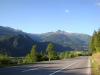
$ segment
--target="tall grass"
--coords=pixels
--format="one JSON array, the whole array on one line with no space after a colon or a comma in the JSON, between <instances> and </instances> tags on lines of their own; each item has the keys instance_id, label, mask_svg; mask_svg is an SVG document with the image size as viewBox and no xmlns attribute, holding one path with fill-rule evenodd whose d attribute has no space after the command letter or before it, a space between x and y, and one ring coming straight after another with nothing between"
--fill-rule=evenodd
<instances>
[{"instance_id":1,"label":"tall grass","mask_svg":"<svg viewBox=\"0 0 100 75\"><path fill-rule=\"evenodd\" d=\"M91 58L92 62L91 60L92 63L91 66L92 64L92 75L100 75L100 53L96 53L92 55L92 60Z\"/></svg>"}]
</instances>

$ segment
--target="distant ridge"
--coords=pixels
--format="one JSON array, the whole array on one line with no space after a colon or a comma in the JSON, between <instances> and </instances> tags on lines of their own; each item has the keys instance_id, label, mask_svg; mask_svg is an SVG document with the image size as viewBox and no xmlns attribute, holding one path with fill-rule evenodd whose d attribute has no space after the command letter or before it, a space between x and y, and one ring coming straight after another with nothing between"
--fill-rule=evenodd
<instances>
[{"instance_id":1,"label":"distant ridge","mask_svg":"<svg viewBox=\"0 0 100 75\"><path fill-rule=\"evenodd\" d=\"M49 32L41 34L37 34L27 33L20 30L12 29L14 28L0 26L0 52L5 52L12 56L24 56L28 53L29 53L32 46L33 45L37 45L37 48L38 52L45 51L46 48L49 42L53 43L55 45L57 53L58 52L73 50L87 50L88 48L88 44L90 37L90 36L86 34L70 33L63 31L59 30L55 32Z\"/></svg>"}]
</instances>

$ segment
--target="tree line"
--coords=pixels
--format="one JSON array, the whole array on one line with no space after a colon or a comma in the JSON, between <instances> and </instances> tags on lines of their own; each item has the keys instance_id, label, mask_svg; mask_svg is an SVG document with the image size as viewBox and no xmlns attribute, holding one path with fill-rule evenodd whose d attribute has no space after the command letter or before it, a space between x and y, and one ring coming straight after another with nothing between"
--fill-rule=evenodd
<instances>
[{"instance_id":1,"label":"tree line","mask_svg":"<svg viewBox=\"0 0 100 75\"><path fill-rule=\"evenodd\" d=\"M98 31L94 31L93 35L91 39L90 46L90 51L93 53L100 52L100 28Z\"/></svg>"},{"instance_id":2,"label":"tree line","mask_svg":"<svg viewBox=\"0 0 100 75\"><path fill-rule=\"evenodd\" d=\"M73 51L66 51L58 53L55 49L55 48L54 44L50 43L49 43L45 51L46 52L39 52L41 53L37 52L37 46L35 45L33 45L31 51L24 57L19 57L21 58L17 57L13 57L15 58L9 56L5 53L6 54L0 54L0 66L5 65L9 65L24 64L32 64L38 61L49 61L53 60L64 59L71 58L79 56L88 55L88 52L86 51L87 52L83 51L75 51L77 50Z\"/></svg>"},{"instance_id":3,"label":"tree line","mask_svg":"<svg viewBox=\"0 0 100 75\"><path fill-rule=\"evenodd\" d=\"M57 52L56 53L55 48L53 44L51 43L49 43L47 47L45 52L43 53L39 53L37 52L37 48L36 47L38 46L34 45L32 47L31 52L27 54L23 60L23 63L33 63L38 61L49 60L49 61L58 59Z\"/></svg>"},{"instance_id":4,"label":"tree line","mask_svg":"<svg viewBox=\"0 0 100 75\"><path fill-rule=\"evenodd\" d=\"M50 60L48 61L59 59L57 52L55 50L55 46L51 43L49 43L47 47L45 52L43 53L41 53L37 52L37 46L35 45L33 45L31 50L30 53L29 53L24 57L21 58L15 57L14 58L7 55L6 53L4 54L1 53L0 56L0 65L14 64L12 63L17 64L27 64L34 63L38 61L43 61Z\"/></svg>"}]
</instances>

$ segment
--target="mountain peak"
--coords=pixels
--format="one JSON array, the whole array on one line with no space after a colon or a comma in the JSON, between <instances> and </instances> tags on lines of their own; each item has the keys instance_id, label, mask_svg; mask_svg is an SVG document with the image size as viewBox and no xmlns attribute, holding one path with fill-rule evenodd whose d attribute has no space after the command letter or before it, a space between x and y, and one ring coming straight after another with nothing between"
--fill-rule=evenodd
<instances>
[{"instance_id":1,"label":"mountain peak","mask_svg":"<svg viewBox=\"0 0 100 75\"><path fill-rule=\"evenodd\" d=\"M64 33L62 34L66 33L68 33L62 30L57 30L56 33Z\"/></svg>"}]
</instances>

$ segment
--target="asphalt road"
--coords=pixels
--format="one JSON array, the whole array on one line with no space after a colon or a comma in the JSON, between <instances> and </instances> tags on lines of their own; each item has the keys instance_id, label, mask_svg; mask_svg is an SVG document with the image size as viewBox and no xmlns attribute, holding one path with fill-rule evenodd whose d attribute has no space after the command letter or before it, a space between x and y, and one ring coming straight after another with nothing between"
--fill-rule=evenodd
<instances>
[{"instance_id":1,"label":"asphalt road","mask_svg":"<svg viewBox=\"0 0 100 75\"><path fill-rule=\"evenodd\" d=\"M91 67L90 69L91 65L90 67L89 57L80 57L71 59L64 60L60 60L48 62L49 61L43 62L41 62L33 65L29 65L19 66L4 68L0 68L0 75L91 75L91 69L90 71Z\"/></svg>"}]
</instances>

